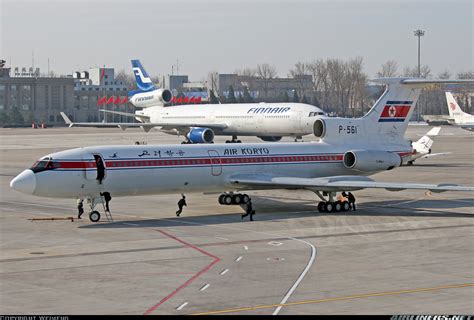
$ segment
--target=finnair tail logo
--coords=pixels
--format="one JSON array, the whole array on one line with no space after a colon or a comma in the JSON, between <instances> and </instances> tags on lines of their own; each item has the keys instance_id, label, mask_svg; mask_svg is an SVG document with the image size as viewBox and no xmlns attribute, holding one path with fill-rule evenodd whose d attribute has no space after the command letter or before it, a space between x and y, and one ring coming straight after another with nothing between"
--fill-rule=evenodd
<instances>
[{"instance_id":1,"label":"finnair tail logo","mask_svg":"<svg viewBox=\"0 0 474 320\"><path fill-rule=\"evenodd\" d=\"M143 74L141 69L139 68L133 68L133 71L136 77L139 77L141 82L144 83L152 83L151 79L149 77L145 77Z\"/></svg>"},{"instance_id":2,"label":"finnair tail logo","mask_svg":"<svg viewBox=\"0 0 474 320\"><path fill-rule=\"evenodd\" d=\"M387 102L378 121L379 122L404 122L410 110L413 101L387 101Z\"/></svg>"}]
</instances>

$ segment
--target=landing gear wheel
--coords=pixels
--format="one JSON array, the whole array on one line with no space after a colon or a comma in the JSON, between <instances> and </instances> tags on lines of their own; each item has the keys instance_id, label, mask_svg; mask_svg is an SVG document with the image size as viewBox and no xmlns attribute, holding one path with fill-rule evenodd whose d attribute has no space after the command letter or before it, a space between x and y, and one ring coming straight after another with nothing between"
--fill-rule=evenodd
<instances>
[{"instance_id":1,"label":"landing gear wheel","mask_svg":"<svg viewBox=\"0 0 474 320\"><path fill-rule=\"evenodd\" d=\"M241 140L237 140L234 142L238 143L241 143Z\"/></svg>"},{"instance_id":2,"label":"landing gear wheel","mask_svg":"<svg viewBox=\"0 0 474 320\"><path fill-rule=\"evenodd\" d=\"M89 213L89 217L90 221L94 222L98 222L99 221L101 216L99 212L97 211L93 211Z\"/></svg>"},{"instance_id":3,"label":"landing gear wheel","mask_svg":"<svg viewBox=\"0 0 474 320\"><path fill-rule=\"evenodd\" d=\"M343 202L342 203L342 211L349 211L350 207L349 202L345 201Z\"/></svg>"},{"instance_id":4,"label":"landing gear wheel","mask_svg":"<svg viewBox=\"0 0 474 320\"><path fill-rule=\"evenodd\" d=\"M330 212L329 213L334 211L334 204L331 202L326 202L324 208L326 212Z\"/></svg>"},{"instance_id":5,"label":"landing gear wheel","mask_svg":"<svg viewBox=\"0 0 474 320\"><path fill-rule=\"evenodd\" d=\"M336 201L334 205L334 210L335 212L339 212L342 211L342 205L341 201Z\"/></svg>"},{"instance_id":6,"label":"landing gear wheel","mask_svg":"<svg viewBox=\"0 0 474 320\"><path fill-rule=\"evenodd\" d=\"M226 139L225 143L231 143L231 141L227 140Z\"/></svg>"},{"instance_id":7,"label":"landing gear wheel","mask_svg":"<svg viewBox=\"0 0 474 320\"><path fill-rule=\"evenodd\" d=\"M242 197L242 203L246 204L250 201L250 197L246 194L243 194Z\"/></svg>"},{"instance_id":8,"label":"landing gear wheel","mask_svg":"<svg viewBox=\"0 0 474 320\"><path fill-rule=\"evenodd\" d=\"M233 197L230 195L224 195L223 202L226 205L231 205L233 201Z\"/></svg>"},{"instance_id":9,"label":"landing gear wheel","mask_svg":"<svg viewBox=\"0 0 474 320\"><path fill-rule=\"evenodd\" d=\"M325 212L325 202L321 201L320 203L319 201L317 208L319 212Z\"/></svg>"},{"instance_id":10,"label":"landing gear wheel","mask_svg":"<svg viewBox=\"0 0 474 320\"><path fill-rule=\"evenodd\" d=\"M415 161L408 161L407 164L408 166L412 166L414 162Z\"/></svg>"},{"instance_id":11,"label":"landing gear wheel","mask_svg":"<svg viewBox=\"0 0 474 320\"><path fill-rule=\"evenodd\" d=\"M233 197L233 204L238 205L241 203L242 203L242 196L239 194L235 194Z\"/></svg>"},{"instance_id":12,"label":"landing gear wheel","mask_svg":"<svg viewBox=\"0 0 474 320\"><path fill-rule=\"evenodd\" d=\"M218 203L222 205L224 204L224 197L226 196L225 194L221 194L218 198Z\"/></svg>"}]
</instances>

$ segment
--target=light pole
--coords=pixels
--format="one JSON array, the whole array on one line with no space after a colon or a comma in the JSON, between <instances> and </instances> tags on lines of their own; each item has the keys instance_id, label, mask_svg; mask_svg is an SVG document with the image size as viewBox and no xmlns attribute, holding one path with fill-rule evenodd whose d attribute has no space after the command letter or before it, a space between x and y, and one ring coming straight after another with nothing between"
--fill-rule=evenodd
<instances>
[{"instance_id":1,"label":"light pole","mask_svg":"<svg viewBox=\"0 0 474 320\"><path fill-rule=\"evenodd\" d=\"M424 36L425 31L421 30L422 29L418 29L414 31L414 34L417 38L418 36L418 77L422 76L421 75L420 62L420 40L422 36Z\"/></svg>"},{"instance_id":2,"label":"light pole","mask_svg":"<svg viewBox=\"0 0 474 320\"><path fill-rule=\"evenodd\" d=\"M414 31L414 34L417 38L418 36L418 78L422 77L421 76L420 59L420 40L422 36L424 36L425 31L421 30L422 29L418 29ZM417 111L417 120L419 123L420 119L420 110L421 106L418 106Z\"/></svg>"}]
</instances>

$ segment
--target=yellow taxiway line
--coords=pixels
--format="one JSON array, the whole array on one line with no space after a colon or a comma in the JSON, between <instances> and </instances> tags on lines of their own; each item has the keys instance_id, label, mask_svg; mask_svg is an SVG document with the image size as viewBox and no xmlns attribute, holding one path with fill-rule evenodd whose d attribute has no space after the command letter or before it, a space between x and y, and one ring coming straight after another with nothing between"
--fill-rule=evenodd
<instances>
[{"instance_id":1,"label":"yellow taxiway line","mask_svg":"<svg viewBox=\"0 0 474 320\"><path fill-rule=\"evenodd\" d=\"M439 286L435 287L421 288L393 291L375 293L371 293L354 295L329 298L314 300L306 300L281 304L263 305L251 307L247 307L231 309L220 310L198 313L193 314L195 315L208 315L215 314L232 313L246 311L251 311L256 310L290 306L328 302L347 300L366 298L374 297L387 296L406 294L421 292L425 292L441 290L461 288L468 287L474 287L474 283L466 283L464 284L458 284Z\"/></svg>"}]
</instances>

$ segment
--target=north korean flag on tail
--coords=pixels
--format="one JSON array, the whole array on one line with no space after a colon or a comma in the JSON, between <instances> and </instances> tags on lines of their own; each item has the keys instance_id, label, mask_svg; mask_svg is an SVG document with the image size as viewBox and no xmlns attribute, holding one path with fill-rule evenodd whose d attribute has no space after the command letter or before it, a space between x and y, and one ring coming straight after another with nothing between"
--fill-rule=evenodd
<instances>
[{"instance_id":1,"label":"north korean flag on tail","mask_svg":"<svg viewBox=\"0 0 474 320\"><path fill-rule=\"evenodd\" d=\"M387 101L387 102L378 121L379 122L404 122L412 106L413 101Z\"/></svg>"}]
</instances>

